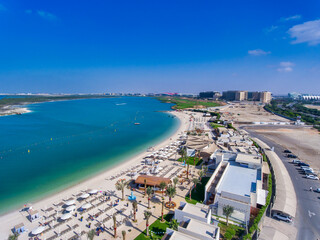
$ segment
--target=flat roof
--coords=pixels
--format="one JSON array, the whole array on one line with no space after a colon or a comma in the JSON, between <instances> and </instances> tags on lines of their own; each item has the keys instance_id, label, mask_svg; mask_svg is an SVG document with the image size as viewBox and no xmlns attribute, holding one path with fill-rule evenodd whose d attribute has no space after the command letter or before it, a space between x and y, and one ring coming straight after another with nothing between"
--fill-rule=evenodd
<instances>
[{"instance_id":1,"label":"flat roof","mask_svg":"<svg viewBox=\"0 0 320 240\"><path fill-rule=\"evenodd\" d=\"M206 206L206 208L192 204L186 203L183 209L183 212L189 213L200 217L205 218L207 217L207 212L208 208Z\"/></svg>"},{"instance_id":2,"label":"flat roof","mask_svg":"<svg viewBox=\"0 0 320 240\"><path fill-rule=\"evenodd\" d=\"M169 239L172 240L198 240L197 238L193 237L192 237L189 235L176 231L174 231L172 235L171 235Z\"/></svg>"},{"instance_id":3,"label":"flat roof","mask_svg":"<svg viewBox=\"0 0 320 240\"><path fill-rule=\"evenodd\" d=\"M199 221L191 218L186 228L187 230L200 234L205 237L211 238L215 237L217 228L216 226Z\"/></svg>"},{"instance_id":4,"label":"flat roof","mask_svg":"<svg viewBox=\"0 0 320 240\"><path fill-rule=\"evenodd\" d=\"M250 197L250 193L256 191L257 171L258 170L239 166L238 164L229 162L231 163L230 164L225 171L226 171L224 176L220 179L220 184L217 190L217 192L221 193L223 191L239 195L244 196Z\"/></svg>"},{"instance_id":5,"label":"flat roof","mask_svg":"<svg viewBox=\"0 0 320 240\"><path fill-rule=\"evenodd\" d=\"M262 162L262 157L259 155L250 154L244 153L240 153L240 151L237 155L237 156L235 161L238 162L243 162L257 164L261 164Z\"/></svg>"}]
</instances>

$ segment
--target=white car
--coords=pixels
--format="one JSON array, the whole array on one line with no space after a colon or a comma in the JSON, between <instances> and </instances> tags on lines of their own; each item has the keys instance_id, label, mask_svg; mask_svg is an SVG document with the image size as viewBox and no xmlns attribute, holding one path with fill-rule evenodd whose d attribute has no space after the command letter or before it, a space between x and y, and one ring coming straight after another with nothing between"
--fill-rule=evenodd
<instances>
[{"instance_id":1,"label":"white car","mask_svg":"<svg viewBox=\"0 0 320 240\"><path fill-rule=\"evenodd\" d=\"M315 180L319 180L319 177L312 175L306 175L306 178L309 179Z\"/></svg>"},{"instance_id":2,"label":"white car","mask_svg":"<svg viewBox=\"0 0 320 240\"><path fill-rule=\"evenodd\" d=\"M279 220L280 220L290 223L292 222L292 218L291 217L280 213L277 213L273 215L273 217Z\"/></svg>"}]
</instances>

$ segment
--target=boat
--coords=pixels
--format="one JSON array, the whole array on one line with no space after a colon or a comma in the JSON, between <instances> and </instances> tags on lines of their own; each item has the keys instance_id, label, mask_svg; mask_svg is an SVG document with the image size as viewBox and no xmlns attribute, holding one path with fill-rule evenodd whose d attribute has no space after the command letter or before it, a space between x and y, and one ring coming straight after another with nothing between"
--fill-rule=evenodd
<instances>
[{"instance_id":1,"label":"boat","mask_svg":"<svg viewBox=\"0 0 320 240\"><path fill-rule=\"evenodd\" d=\"M134 123L134 125L140 125L140 123Z\"/></svg>"}]
</instances>

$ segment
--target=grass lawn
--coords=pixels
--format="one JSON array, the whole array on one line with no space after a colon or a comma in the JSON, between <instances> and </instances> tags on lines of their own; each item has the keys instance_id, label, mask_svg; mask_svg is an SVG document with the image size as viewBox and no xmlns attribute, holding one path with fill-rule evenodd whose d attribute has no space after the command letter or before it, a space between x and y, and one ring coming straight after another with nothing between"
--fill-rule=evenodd
<instances>
[{"instance_id":1,"label":"grass lawn","mask_svg":"<svg viewBox=\"0 0 320 240\"><path fill-rule=\"evenodd\" d=\"M202 163L202 159L200 160L199 158L195 157L188 157L187 161L186 159L186 164L193 165L194 165L194 161L195 163L195 165L198 166ZM181 162L183 161L182 158L179 158L178 161ZM195 158L195 162L194 160Z\"/></svg>"},{"instance_id":2,"label":"grass lawn","mask_svg":"<svg viewBox=\"0 0 320 240\"><path fill-rule=\"evenodd\" d=\"M163 223L161 223L161 217L157 219L154 223L149 226L149 229L156 233L152 236L155 237L152 239L161 239L165 233L166 232L166 228L169 227L169 223L173 217L173 214L166 214L168 215L164 215L165 222ZM139 236L134 239L137 240L141 240L150 239L150 237L147 237L146 234L146 230L139 235Z\"/></svg>"},{"instance_id":3,"label":"grass lawn","mask_svg":"<svg viewBox=\"0 0 320 240\"><path fill-rule=\"evenodd\" d=\"M218 226L220 227L220 233L223 237L223 239L240 239L241 236L245 233L245 229L236 225L230 224L227 226L225 222L219 222ZM233 236L233 237L230 236L234 235Z\"/></svg>"},{"instance_id":4,"label":"grass lawn","mask_svg":"<svg viewBox=\"0 0 320 240\"><path fill-rule=\"evenodd\" d=\"M220 106L220 104L216 102L212 101L207 101L191 99L186 98L172 97L159 97L157 99L163 102L171 103L176 104L171 108L175 109L179 109L194 108L197 106L209 107L213 107Z\"/></svg>"},{"instance_id":5,"label":"grass lawn","mask_svg":"<svg viewBox=\"0 0 320 240\"><path fill-rule=\"evenodd\" d=\"M216 128L221 127L225 127L222 125L214 123L210 123L210 126L215 129Z\"/></svg>"},{"instance_id":6,"label":"grass lawn","mask_svg":"<svg viewBox=\"0 0 320 240\"><path fill-rule=\"evenodd\" d=\"M195 193L195 189L192 190L191 197L191 201L189 198L189 194L186 195L185 199L188 203L195 204L198 202L201 203L204 201L205 186L209 180L211 178L209 177L203 177L201 181L202 184L197 184L196 191Z\"/></svg>"}]
</instances>

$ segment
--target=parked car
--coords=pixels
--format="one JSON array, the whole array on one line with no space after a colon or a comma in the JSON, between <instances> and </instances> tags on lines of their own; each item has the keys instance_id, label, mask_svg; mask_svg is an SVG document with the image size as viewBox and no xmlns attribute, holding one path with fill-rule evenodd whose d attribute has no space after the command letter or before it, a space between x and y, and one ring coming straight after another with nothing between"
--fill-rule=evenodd
<instances>
[{"instance_id":1,"label":"parked car","mask_svg":"<svg viewBox=\"0 0 320 240\"><path fill-rule=\"evenodd\" d=\"M317 188L315 191L315 192L320 193L320 188Z\"/></svg>"},{"instance_id":2,"label":"parked car","mask_svg":"<svg viewBox=\"0 0 320 240\"><path fill-rule=\"evenodd\" d=\"M318 177L314 175L309 174L309 176L307 173L306 177L307 179L318 180L319 180L319 177Z\"/></svg>"},{"instance_id":3,"label":"parked car","mask_svg":"<svg viewBox=\"0 0 320 240\"><path fill-rule=\"evenodd\" d=\"M304 170L305 175L306 174L310 174L314 175L315 174L313 170Z\"/></svg>"},{"instance_id":4,"label":"parked car","mask_svg":"<svg viewBox=\"0 0 320 240\"><path fill-rule=\"evenodd\" d=\"M305 166L301 166L301 170L305 170L303 171L308 170L312 171L314 170L310 167Z\"/></svg>"},{"instance_id":5,"label":"parked car","mask_svg":"<svg viewBox=\"0 0 320 240\"><path fill-rule=\"evenodd\" d=\"M287 157L290 158L297 158L297 156L293 154L287 154Z\"/></svg>"},{"instance_id":6,"label":"parked car","mask_svg":"<svg viewBox=\"0 0 320 240\"><path fill-rule=\"evenodd\" d=\"M298 163L299 166L305 166L310 167L310 165L303 162Z\"/></svg>"},{"instance_id":7,"label":"parked car","mask_svg":"<svg viewBox=\"0 0 320 240\"><path fill-rule=\"evenodd\" d=\"M292 163L297 164L301 163L302 162L298 159L294 159L293 158Z\"/></svg>"},{"instance_id":8,"label":"parked car","mask_svg":"<svg viewBox=\"0 0 320 240\"><path fill-rule=\"evenodd\" d=\"M292 218L291 217L280 213L277 213L273 215L273 217L279 220L280 220L290 223L292 222Z\"/></svg>"},{"instance_id":9,"label":"parked car","mask_svg":"<svg viewBox=\"0 0 320 240\"><path fill-rule=\"evenodd\" d=\"M292 153L290 150L286 149L285 148L284 153Z\"/></svg>"}]
</instances>

